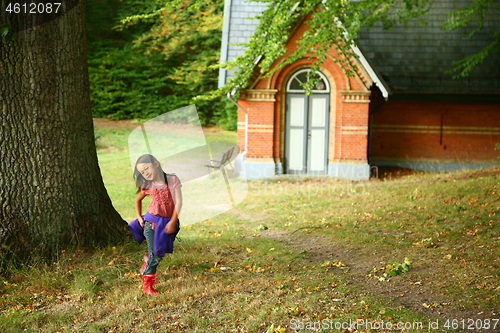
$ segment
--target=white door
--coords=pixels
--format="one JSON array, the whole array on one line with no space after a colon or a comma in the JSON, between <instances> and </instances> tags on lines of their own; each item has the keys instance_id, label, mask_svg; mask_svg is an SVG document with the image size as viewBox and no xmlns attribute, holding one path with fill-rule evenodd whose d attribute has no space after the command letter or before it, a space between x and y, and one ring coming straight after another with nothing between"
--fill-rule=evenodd
<instances>
[{"instance_id":1,"label":"white door","mask_svg":"<svg viewBox=\"0 0 500 333\"><path fill-rule=\"evenodd\" d=\"M285 173L297 173L320 174L327 173L328 153L329 119L329 102L330 90L328 81L324 75L320 72L311 73L311 69L308 68L299 70L292 75L287 83L286 90L285 121L285 155L284 168ZM316 82L311 95L306 96L302 84L308 81L308 75L317 75L320 80Z\"/></svg>"},{"instance_id":2,"label":"white door","mask_svg":"<svg viewBox=\"0 0 500 333\"><path fill-rule=\"evenodd\" d=\"M307 169L308 131L308 106L308 97L298 94L287 94L286 112L286 134L285 155L285 173L306 173Z\"/></svg>"},{"instance_id":3,"label":"white door","mask_svg":"<svg viewBox=\"0 0 500 333\"><path fill-rule=\"evenodd\" d=\"M328 131L329 127L328 114L328 101L329 95L323 94L313 95L307 96L308 102L308 138L307 161L307 173L313 173L323 174L327 172L328 152Z\"/></svg>"}]
</instances>

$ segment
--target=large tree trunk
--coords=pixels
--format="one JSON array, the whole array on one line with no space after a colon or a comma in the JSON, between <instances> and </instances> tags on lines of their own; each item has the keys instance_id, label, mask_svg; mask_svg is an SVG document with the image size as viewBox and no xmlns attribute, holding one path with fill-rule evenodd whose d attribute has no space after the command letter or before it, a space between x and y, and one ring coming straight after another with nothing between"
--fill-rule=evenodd
<instances>
[{"instance_id":1,"label":"large tree trunk","mask_svg":"<svg viewBox=\"0 0 500 333\"><path fill-rule=\"evenodd\" d=\"M98 165L90 105L88 72L86 51L85 0L80 0L76 6L61 16L47 23L33 27L27 26L14 33L12 42L8 43L0 37L0 251L3 256L10 253L23 256L34 251L50 256L59 248L71 244L86 246L102 245L121 239L126 231L126 224L114 208L104 186ZM18 21L16 24L33 24Z\"/></svg>"}]
</instances>

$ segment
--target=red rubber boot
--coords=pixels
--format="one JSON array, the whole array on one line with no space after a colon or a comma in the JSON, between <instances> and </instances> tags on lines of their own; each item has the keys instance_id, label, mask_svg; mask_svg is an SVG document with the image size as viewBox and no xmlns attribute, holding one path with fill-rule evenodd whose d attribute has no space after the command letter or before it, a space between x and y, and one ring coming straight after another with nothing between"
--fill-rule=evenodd
<instances>
[{"instance_id":1,"label":"red rubber boot","mask_svg":"<svg viewBox=\"0 0 500 333\"><path fill-rule=\"evenodd\" d=\"M144 286L143 293L147 295L158 295L158 293L153 289L153 285L155 282L156 281L155 274L151 274L153 275L142 275L143 282Z\"/></svg>"},{"instance_id":2,"label":"red rubber boot","mask_svg":"<svg viewBox=\"0 0 500 333\"><path fill-rule=\"evenodd\" d=\"M145 268L146 264L148 260L148 257L149 253L146 253L143 258L143 265L141 266L140 273L142 274Z\"/></svg>"}]
</instances>

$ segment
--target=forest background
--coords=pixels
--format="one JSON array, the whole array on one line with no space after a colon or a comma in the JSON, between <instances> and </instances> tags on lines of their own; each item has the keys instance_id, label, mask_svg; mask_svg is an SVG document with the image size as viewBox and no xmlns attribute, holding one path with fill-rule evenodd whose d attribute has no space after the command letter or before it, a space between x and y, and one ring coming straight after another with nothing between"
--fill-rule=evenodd
<instances>
[{"instance_id":1,"label":"forest background","mask_svg":"<svg viewBox=\"0 0 500 333\"><path fill-rule=\"evenodd\" d=\"M173 10L167 10L160 15L123 24L121 20L139 13L152 13L165 5L157 1L123 0L88 0L86 9L87 13L87 50L89 69L91 103L93 117L105 117L111 119L149 119L164 113L193 103L192 98L217 88L219 69L208 69L208 66L218 64L220 57L224 1L220 0L205 2L196 11L187 8L195 2L191 0L184 0ZM237 109L226 97L205 101L201 100L196 103L202 126L215 125L227 130L236 131Z\"/></svg>"}]
</instances>

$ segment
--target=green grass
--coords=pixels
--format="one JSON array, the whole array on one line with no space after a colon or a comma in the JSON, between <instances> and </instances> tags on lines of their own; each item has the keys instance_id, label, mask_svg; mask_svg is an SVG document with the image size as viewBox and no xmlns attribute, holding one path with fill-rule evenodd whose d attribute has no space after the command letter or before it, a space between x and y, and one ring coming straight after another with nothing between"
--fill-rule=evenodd
<instances>
[{"instance_id":1,"label":"green grass","mask_svg":"<svg viewBox=\"0 0 500 333\"><path fill-rule=\"evenodd\" d=\"M288 230L295 239L321 233L335 246L346 248L373 264L371 271L367 270L365 279L371 279L368 274L383 277L385 265L395 260L401 264L407 256L411 262L409 271L392 278L413 281L422 281L437 294L446 294L455 308L478 311L499 310L499 217L500 175L498 170L494 172L463 172L447 174L420 174L387 181L374 180L355 183L335 180L304 180L283 179L250 182L248 196L237 208L204 222L188 225L181 230L182 242L176 242L174 254L166 256L158 268L156 288L161 294L155 298L142 295L142 282L138 272L146 247L137 245L133 240L121 246L92 249L76 248L63 250L52 265L35 260L21 268L10 268L0 276L3 282L0 292L0 328L7 332L179 332L283 332L292 328L291 320L317 322L326 318L338 322L360 319L375 321L423 322L426 331L429 318L391 299L362 288L358 281L353 281L348 270L313 260L312 255L271 238L258 237L266 232ZM125 220L135 219L134 204L135 193L127 151L127 129L99 128L98 157L105 184L115 207ZM206 136L211 141L235 141L235 133L213 131ZM268 231L257 231L260 224L268 227ZM296 332L311 332L305 329Z\"/></svg>"},{"instance_id":2,"label":"green grass","mask_svg":"<svg viewBox=\"0 0 500 333\"><path fill-rule=\"evenodd\" d=\"M404 177L400 180L360 182L359 195L350 195L348 184L335 181L292 183L282 178L279 184L275 181L261 186L260 199L248 200L241 206L242 210L270 207L276 208L270 214L268 226L280 229L294 228L305 229L315 226L317 231L334 238L336 243L344 245L377 262L378 255L373 252L383 252L387 263L396 260L401 263L405 257L410 257L416 266L428 269L433 278L436 291L450 296L461 308L485 310L499 308L498 292L500 288L498 283L500 239L499 199L500 195L500 173L497 168L491 172L438 174L430 174ZM291 193L300 193L296 196L284 195L266 195L266 193L279 193L278 187L285 188ZM332 195L327 192L342 183L345 192Z\"/></svg>"}]
</instances>

